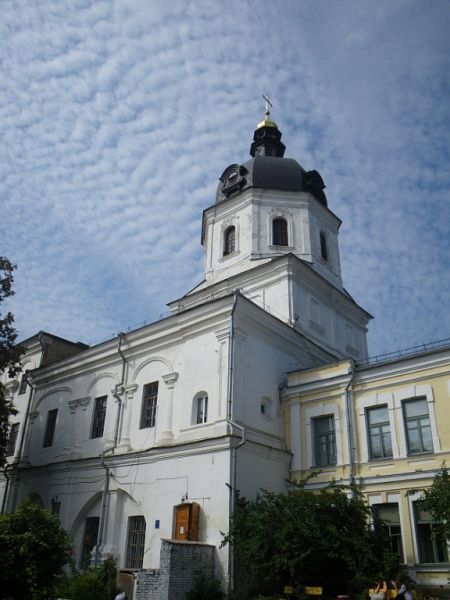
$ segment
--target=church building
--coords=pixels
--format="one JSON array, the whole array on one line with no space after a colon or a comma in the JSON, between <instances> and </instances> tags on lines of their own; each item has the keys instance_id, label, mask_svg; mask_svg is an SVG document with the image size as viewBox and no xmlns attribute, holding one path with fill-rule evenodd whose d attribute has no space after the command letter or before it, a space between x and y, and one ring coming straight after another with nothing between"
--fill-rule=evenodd
<instances>
[{"instance_id":1,"label":"church building","mask_svg":"<svg viewBox=\"0 0 450 600\"><path fill-rule=\"evenodd\" d=\"M266 107L265 117L254 132L249 161L229 165L220 176L215 201L202 215L201 238L205 253L204 280L170 305L171 316L92 347L69 342L44 332L24 341L23 380L6 382L12 401L19 411L12 421L8 466L0 482L0 496L5 511L13 511L25 496L33 496L57 514L73 540L75 561L80 568L114 555L125 579L128 573L135 598L181 598L160 574L172 568L179 548L189 548L191 562L212 560L216 572L232 586L233 564L230 547L221 547L222 532L226 532L234 506L234 490L251 499L262 488L283 492L290 477L302 469L300 408L288 387L292 385L291 373L320 368L341 361L359 362L367 358L367 324L371 317L342 286L338 238L341 221L329 207L320 173L306 170L294 159L285 157L281 133ZM286 433L284 403L290 412Z\"/></svg>"}]
</instances>

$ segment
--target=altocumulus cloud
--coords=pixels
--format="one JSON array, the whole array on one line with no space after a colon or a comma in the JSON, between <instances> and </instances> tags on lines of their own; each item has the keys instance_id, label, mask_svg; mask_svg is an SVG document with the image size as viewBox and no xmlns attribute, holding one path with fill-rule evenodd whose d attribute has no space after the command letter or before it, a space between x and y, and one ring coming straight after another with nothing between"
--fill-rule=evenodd
<instances>
[{"instance_id":1,"label":"altocumulus cloud","mask_svg":"<svg viewBox=\"0 0 450 600\"><path fill-rule=\"evenodd\" d=\"M246 160L254 126L262 116L261 92L270 92L275 104L273 115L284 135L288 155L297 158L306 169L318 168L325 179L330 208L342 218L341 255L345 285L359 303L375 315L369 339L372 354L449 336L449 171L450 13L447 2L344 0L340 3L274 0L215 2L162 2L138 0L9 1L2 2L1 39L0 131L1 223L0 252L18 264L16 294L11 303L22 339L43 328L61 336L93 343L145 320L154 320L166 311L165 303L181 295L201 280L203 261L200 237L201 211L214 202L217 179L227 164Z\"/></svg>"}]
</instances>

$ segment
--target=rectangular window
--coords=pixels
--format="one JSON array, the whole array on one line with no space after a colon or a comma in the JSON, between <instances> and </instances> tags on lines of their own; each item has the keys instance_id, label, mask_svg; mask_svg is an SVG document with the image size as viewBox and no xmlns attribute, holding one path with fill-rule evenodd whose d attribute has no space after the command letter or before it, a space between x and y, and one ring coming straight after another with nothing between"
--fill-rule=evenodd
<instances>
[{"instance_id":1,"label":"rectangular window","mask_svg":"<svg viewBox=\"0 0 450 600\"><path fill-rule=\"evenodd\" d=\"M420 509L420 502L414 502L415 515L416 521L416 528L420 563L445 563L449 562L448 550L446 541L439 531L439 527L430 513Z\"/></svg>"},{"instance_id":2,"label":"rectangular window","mask_svg":"<svg viewBox=\"0 0 450 600\"><path fill-rule=\"evenodd\" d=\"M43 447L51 447L53 443L55 429L58 410L55 409L48 411L47 420L44 438Z\"/></svg>"},{"instance_id":3,"label":"rectangular window","mask_svg":"<svg viewBox=\"0 0 450 600\"><path fill-rule=\"evenodd\" d=\"M377 517L386 529L389 536L392 551L398 554L403 562L403 555L402 536L400 522L399 508L397 503L391 503L387 504L374 505L374 512Z\"/></svg>"},{"instance_id":4,"label":"rectangular window","mask_svg":"<svg viewBox=\"0 0 450 600\"><path fill-rule=\"evenodd\" d=\"M6 448L6 456L13 456L15 452L16 443L18 435L20 425L19 423L15 423L11 425L11 426L9 434L8 441Z\"/></svg>"},{"instance_id":5,"label":"rectangular window","mask_svg":"<svg viewBox=\"0 0 450 600\"><path fill-rule=\"evenodd\" d=\"M197 424L206 423L207 421L208 400L208 396L205 396L197 398L197 411L196 422Z\"/></svg>"},{"instance_id":6,"label":"rectangular window","mask_svg":"<svg viewBox=\"0 0 450 600\"><path fill-rule=\"evenodd\" d=\"M315 458L315 466L321 466L336 465L336 448L335 433L334 416L327 416L313 419L313 427Z\"/></svg>"},{"instance_id":7,"label":"rectangular window","mask_svg":"<svg viewBox=\"0 0 450 600\"><path fill-rule=\"evenodd\" d=\"M140 429L149 428L154 427L156 422L157 397L158 395L158 381L144 385L143 393L141 417L140 425Z\"/></svg>"},{"instance_id":8,"label":"rectangular window","mask_svg":"<svg viewBox=\"0 0 450 600\"><path fill-rule=\"evenodd\" d=\"M141 516L134 516L129 518L128 523L127 549L126 558L126 568L137 569L141 569L143 564L146 526L145 518Z\"/></svg>"},{"instance_id":9,"label":"rectangular window","mask_svg":"<svg viewBox=\"0 0 450 600\"><path fill-rule=\"evenodd\" d=\"M96 398L95 401L93 420L92 431L91 438L98 438L103 436L106 413L107 401L107 396L101 396L103 397Z\"/></svg>"},{"instance_id":10,"label":"rectangular window","mask_svg":"<svg viewBox=\"0 0 450 600\"><path fill-rule=\"evenodd\" d=\"M425 398L408 400L403 403L404 417L408 449L408 453L411 454L433 451L433 446L430 421L427 402Z\"/></svg>"},{"instance_id":11,"label":"rectangular window","mask_svg":"<svg viewBox=\"0 0 450 600\"><path fill-rule=\"evenodd\" d=\"M27 374L25 373L23 373L21 377L18 393L20 395L24 394L26 392L27 384Z\"/></svg>"},{"instance_id":12,"label":"rectangular window","mask_svg":"<svg viewBox=\"0 0 450 600\"><path fill-rule=\"evenodd\" d=\"M387 406L382 406L378 407L370 408L366 412L369 443L370 457L372 459L390 458L393 456L392 451L392 445L388 410Z\"/></svg>"},{"instance_id":13,"label":"rectangular window","mask_svg":"<svg viewBox=\"0 0 450 600\"><path fill-rule=\"evenodd\" d=\"M85 528L84 532L82 550L80 560L80 569L84 570L88 568L91 562L91 555L92 551L97 543L99 524L99 517L88 517L85 521Z\"/></svg>"}]
</instances>

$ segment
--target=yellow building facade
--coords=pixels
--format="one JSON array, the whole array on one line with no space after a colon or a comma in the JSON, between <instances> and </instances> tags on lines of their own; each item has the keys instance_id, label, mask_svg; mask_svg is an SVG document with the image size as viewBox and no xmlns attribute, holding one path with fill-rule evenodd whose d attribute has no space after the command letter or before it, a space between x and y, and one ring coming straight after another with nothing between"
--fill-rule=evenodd
<instances>
[{"instance_id":1,"label":"yellow building facade","mask_svg":"<svg viewBox=\"0 0 450 600\"><path fill-rule=\"evenodd\" d=\"M292 453L291 476L293 480L303 479L313 472L320 472L307 483L311 489L323 487L333 479L342 484L355 483L365 495L369 503L388 528L393 548L401 555L415 582L427 585L446 585L450 574L448 542L437 538L432 516L420 509L417 502L423 489L429 487L444 461L450 466L450 347L446 346L374 364L359 365L348 359L317 368L288 373L288 385L281 394L288 447Z\"/></svg>"}]
</instances>

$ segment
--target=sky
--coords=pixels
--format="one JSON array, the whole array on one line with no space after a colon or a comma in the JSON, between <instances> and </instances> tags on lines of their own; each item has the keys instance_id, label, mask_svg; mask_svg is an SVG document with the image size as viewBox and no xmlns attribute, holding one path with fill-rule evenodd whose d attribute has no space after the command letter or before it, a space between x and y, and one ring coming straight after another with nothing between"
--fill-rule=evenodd
<instances>
[{"instance_id":1,"label":"sky","mask_svg":"<svg viewBox=\"0 0 450 600\"><path fill-rule=\"evenodd\" d=\"M16 264L15 295L9 302L21 340L42 330L73 340L93 344L166 315L167 303L183 295L203 279L203 249L200 242L202 210L214 203L218 178L228 164L246 162L254 129L263 116L263 92L274 102L271 116L282 130L287 156L296 159L306 170L317 169L324 178L329 208L341 218L340 251L344 284L355 300L375 317L369 325L369 355L375 355L450 337L450 234L450 1L444 0L229 0L225 2L200 0L3 0L0 34L0 253Z\"/></svg>"}]
</instances>

